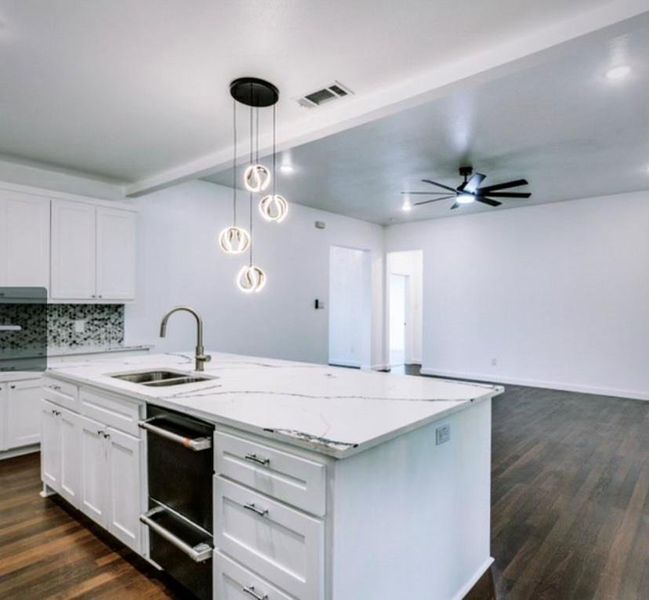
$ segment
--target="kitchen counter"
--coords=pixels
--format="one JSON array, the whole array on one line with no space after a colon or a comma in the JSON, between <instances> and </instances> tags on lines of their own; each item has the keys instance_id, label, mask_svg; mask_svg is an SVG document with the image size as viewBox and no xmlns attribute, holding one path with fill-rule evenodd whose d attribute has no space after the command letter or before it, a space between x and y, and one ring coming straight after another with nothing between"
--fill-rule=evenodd
<instances>
[{"instance_id":1,"label":"kitchen counter","mask_svg":"<svg viewBox=\"0 0 649 600\"><path fill-rule=\"evenodd\" d=\"M103 390L171 409L338 458L345 458L482 402L502 393L502 386L458 382L422 377L395 375L312 364L212 352L212 361L205 366L209 381L162 388L153 388L112 378L111 375L129 372L165 369L193 372L194 360L190 353L157 354L145 356L96 358L91 361L81 360L60 365L50 371L52 377L78 384L89 385Z\"/></svg>"}]
</instances>

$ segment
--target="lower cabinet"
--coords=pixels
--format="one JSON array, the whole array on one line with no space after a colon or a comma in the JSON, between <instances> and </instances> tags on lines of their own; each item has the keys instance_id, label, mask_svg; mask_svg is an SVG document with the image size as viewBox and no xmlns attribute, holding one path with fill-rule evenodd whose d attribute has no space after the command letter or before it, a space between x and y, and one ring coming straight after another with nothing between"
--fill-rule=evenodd
<instances>
[{"instance_id":1,"label":"lower cabinet","mask_svg":"<svg viewBox=\"0 0 649 600\"><path fill-rule=\"evenodd\" d=\"M143 511L143 460L141 439L59 406L47 400L41 400L41 471L43 483L58 493L99 525L137 552L142 554L142 526L138 518Z\"/></svg>"},{"instance_id":2,"label":"lower cabinet","mask_svg":"<svg viewBox=\"0 0 649 600\"><path fill-rule=\"evenodd\" d=\"M42 380L38 379L11 381L0 383L0 451L7 450L12 450L36 444L40 441L40 404Z\"/></svg>"}]
</instances>

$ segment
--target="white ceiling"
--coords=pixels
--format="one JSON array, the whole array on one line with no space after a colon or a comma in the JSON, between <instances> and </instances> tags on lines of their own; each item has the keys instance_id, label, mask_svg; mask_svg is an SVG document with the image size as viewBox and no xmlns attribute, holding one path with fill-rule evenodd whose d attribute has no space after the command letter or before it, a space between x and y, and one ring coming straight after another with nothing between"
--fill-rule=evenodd
<instances>
[{"instance_id":1,"label":"white ceiling","mask_svg":"<svg viewBox=\"0 0 649 600\"><path fill-rule=\"evenodd\" d=\"M451 185L459 184L458 166L468 164L488 176L483 186L522 177L530 181L531 200L504 200L503 208L645 189L649 189L649 13L562 45L537 56L533 63L486 80L471 80L436 100L295 148L279 160L290 160L296 171L290 175L278 174L279 192L295 202L383 224L494 209L477 203L450 212L451 200L441 201L403 213L401 190L440 191L420 181L427 177ZM623 63L633 68L626 80L610 82L605 75L610 66ZM231 181L231 170L209 178L225 185Z\"/></svg>"},{"instance_id":2,"label":"white ceiling","mask_svg":"<svg viewBox=\"0 0 649 600\"><path fill-rule=\"evenodd\" d=\"M0 155L134 184L130 189L139 191L155 187L141 182L148 180L164 185L220 164L230 151L230 100L226 89L230 80L246 74L272 79L281 89L280 122L285 131L301 132L336 121L340 129L351 116L377 106L378 90L414 90L413 82L432 70L464 61L478 70L488 61L487 52L500 49L501 61L569 37L598 23L612 22L643 9L646 0L493 0L489 2L458 2L454 0L356 0L349 2L290 0L55 0L0 0ZM293 99L338 79L357 93L344 107L318 109L318 113L298 108ZM469 71L447 68L446 79Z\"/></svg>"}]
</instances>

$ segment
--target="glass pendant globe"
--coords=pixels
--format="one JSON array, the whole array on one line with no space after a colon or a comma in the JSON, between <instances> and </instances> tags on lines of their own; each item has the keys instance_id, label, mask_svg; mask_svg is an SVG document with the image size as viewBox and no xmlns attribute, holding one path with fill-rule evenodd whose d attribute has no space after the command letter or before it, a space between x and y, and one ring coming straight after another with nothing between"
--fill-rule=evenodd
<instances>
[{"instance_id":1,"label":"glass pendant globe","mask_svg":"<svg viewBox=\"0 0 649 600\"><path fill-rule=\"evenodd\" d=\"M227 254L239 254L247 250L250 244L250 235L245 229L235 226L231 226L222 231L219 236L219 244L223 252Z\"/></svg>"},{"instance_id":2,"label":"glass pendant globe","mask_svg":"<svg viewBox=\"0 0 649 600\"><path fill-rule=\"evenodd\" d=\"M262 269L254 265L245 265L239 272L237 276L237 285L242 292L247 293L256 293L261 291L264 287L266 283L266 275Z\"/></svg>"},{"instance_id":3,"label":"glass pendant globe","mask_svg":"<svg viewBox=\"0 0 649 600\"><path fill-rule=\"evenodd\" d=\"M269 169L263 165L259 164L255 164L248 166L244 173L244 185L247 191L256 193L266 190L270 184L272 178Z\"/></svg>"},{"instance_id":4,"label":"glass pendant globe","mask_svg":"<svg viewBox=\"0 0 649 600\"><path fill-rule=\"evenodd\" d=\"M276 194L263 196L259 204L259 210L261 215L266 221L280 223L285 219L288 213L288 203L283 196Z\"/></svg>"}]
</instances>

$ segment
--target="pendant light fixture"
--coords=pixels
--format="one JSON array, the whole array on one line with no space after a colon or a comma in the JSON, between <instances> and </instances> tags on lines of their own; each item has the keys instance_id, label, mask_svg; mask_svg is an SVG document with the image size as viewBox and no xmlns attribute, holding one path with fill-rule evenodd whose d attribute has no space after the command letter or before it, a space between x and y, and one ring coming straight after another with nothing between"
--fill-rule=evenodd
<instances>
[{"instance_id":1,"label":"pendant light fixture","mask_svg":"<svg viewBox=\"0 0 649 600\"><path fill-rule=\"evenodd\" d=\"M236 167L237 145L236 100L233 99L233 136L234 140L233 147L233 163L232 167L233 175L232 187L233 195L233 225L223 230L219 236L219 244L223 252L227 254L239 254L245 252L250 245L251 241L249 233L244 229L237 226L237 192L236 177L237 171Z\"/></svg>"},{"instance_id":2,"label":"pendant light fixture","mask_svg":"<svg viewBox=\"0 0 649 600\"><path fill-rule=\"evenodd\" d=\"M273 105L273 152L272 175L272 193L263 197L259 204L259 210L261 215L266 221L280 223L285 219L288 213L288 203L284 197L276 193L276 105Z\"/></svg>"}]
</instances>

